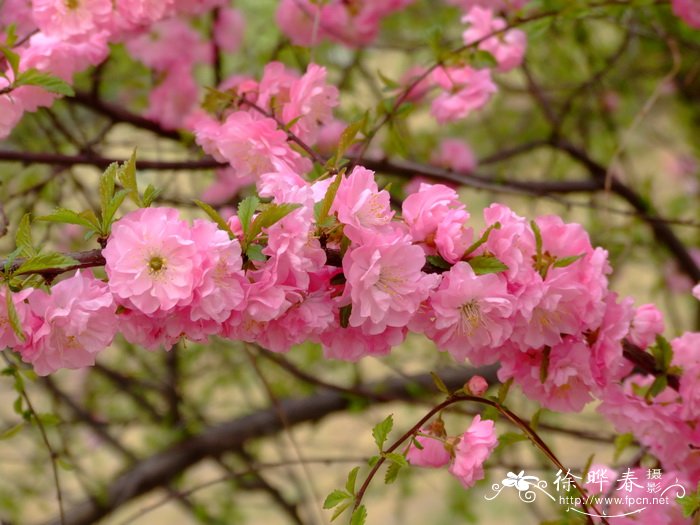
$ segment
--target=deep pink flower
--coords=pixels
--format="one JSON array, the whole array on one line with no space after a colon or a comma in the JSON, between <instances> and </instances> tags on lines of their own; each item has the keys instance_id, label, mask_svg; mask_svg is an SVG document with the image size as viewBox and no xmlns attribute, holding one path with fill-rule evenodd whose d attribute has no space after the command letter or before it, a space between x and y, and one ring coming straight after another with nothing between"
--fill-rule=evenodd
<instances>
[{"instance_id":1,"label":"deep pink flower","mask_svg":"<svg viewBox=\"0 0 700 525\"><path fill-rule=\"evenodd\" d=\"M414 466L432 468L439 468L448 464L451 458L449 452L445 446L445 438L437 436L432 437L424 436L416 436L415 439L424 448L420 449L413 444L411 444L406 455L407 462ZM419 433L426 434L430 434L430 428L422 428Z\"/></svg>"},{"instance_id":2,"label":"deep pink flower","mask_svg":"<svg viewBox=\"0 0 700 525\"><path fill-rule=\"evenodd\" d=\"M218 17L214 26L214 39L220 49L231 54L237 52L240 47L243 40L245 27L245 21L242 14L239 10L227 6L219 9L218 13Z\"/></svg>"},{"instance_id":3,"label":"deep pink flower","mask_svg":"<svg viewBox=\"0 0 700 525\"><path fill-rule=\"evenodd\" d=\"M177 210L169 208L146 208L128 214L114 224L111 235L103 252L106 261L105 269L109 278L109 289L123 301L146 314L169 310L178 305L185 305L191 303L194 288L200 278L200 256L187 223L179 218Z\"/></svg>"},{"instance_id":4,"label":"deep pink flower","mask_svg":"<svg viewBox=\"0 0 700 525\"><path fill-rule=\"evenodd\" d=\"M116 305L106 284L97 280L89 273L85 274L78 271L75 275L53 286L50 295L40 290L34 290L28 299L33 315L42 321L33 330L30 341L18 349L24 361L32 364L37 374L43 376L62 368L76 369L94 365L97 354L111 344L117 328Z\"/></svg>"},{"instance_id":5,"label":"deep pink flower","mask_svg":"<svg viewBox=\"0 0 700 525\"><path fill-rule=\"evenodd\" d=\"M170 70L158 85L149 92L149 106L144 116L160 124L164 129L173 130L183 126L188 115L196 107L198 96L198 86L195 81L190 67L184 64Z\"/></svg>"},{"instance_id":6,"label":"deep pink flower","mask_svg":"<svg viewBox=\"0 0 700 525\"><path fill-rule=\"evenodd\" d=\"M493 421L489 420L481 421L480 415L476 415L473 419L468 430L461 436L454 448L455 456L449 468L449 472L456 477L465 488L470 488L479 480L484 478L483 464L498 444Z\"/></svg>"},{"instance_id":7,"label":"deep pink flower","mask_svg":"<svg viewBox=\"0 0 700 525\"><path fill-rule=\"evenodd\" d=\"M336 87L326 83L326 68L314 64L310 64L305 74L300 78L292 83L289 93L289 100L284 106L282 112L282 119L286 123L296 120L291 129L295 134L305 141L312 143L316 141L319 126L332 120L332 108L338 105L338 91Z\"/></svg>"},{"instance_id":8,"label":"deep pink flower","mask_svg":"<svg viewBox=\"0 0 700 525\"><path fill-rule=\"evenodd\" d=\"M672 0L672 4L673 12L687 24L693 28L700 29L700 0Z\"/></svg>"},{"instance_id":9,"label":"deep pink flower","mask_svg":"<svg viewBox=\"0 0 700 525\"><path fill-rule=\"evenodd\" d=\"M518 29L511 29L503 31L507 26L504 19L496 17L491 9L476 6L471 8L461 21L469 24L469 28L463 32L464 44L469 45L479 42L478 48L488 52L494 57L498 64L498 69L503 72L508 71L520 65L523 59L527 40L525 33Z\"/></svg>"}]
</instances>

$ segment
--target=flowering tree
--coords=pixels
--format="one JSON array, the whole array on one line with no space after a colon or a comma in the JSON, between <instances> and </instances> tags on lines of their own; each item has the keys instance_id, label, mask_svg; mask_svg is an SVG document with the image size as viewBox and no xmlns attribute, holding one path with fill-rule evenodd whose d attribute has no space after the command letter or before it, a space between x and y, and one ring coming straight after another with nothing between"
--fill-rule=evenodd
<instances>
[{"instance_id":1,"label":"flowering tree","mask_svg":"<svg viewBox=\"0 0 700 525\"><path fill-rule=\"evenodd\" d=\"M235 523L251 516L250 501L275 505L279 523L387 522L385 497L400 497L397 509L453 501L396 519L414 524L443 514L448 523L492 514L506 487L519 522L546 523L690 524L700 511L700 335L697 331L700 293L696 162L700 1L691 0L297 0L231 2L227 0L0 0L0 174L1 179L0 346L4 362L1 457L0 516L4 523L149 523L162 508L176 508L179 523ZM407 491L435 479L428 498ZM559 435L576 444L561 447Z\"/></svg>"}]
</instances>

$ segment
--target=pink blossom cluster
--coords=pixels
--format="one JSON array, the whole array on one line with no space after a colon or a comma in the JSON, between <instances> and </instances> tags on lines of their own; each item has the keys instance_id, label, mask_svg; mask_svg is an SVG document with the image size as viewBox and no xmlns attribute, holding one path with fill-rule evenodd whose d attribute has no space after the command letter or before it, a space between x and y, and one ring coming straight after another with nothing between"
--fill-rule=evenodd
<instances>
[{"instance_id":1,"label":"pink blossom cluster","mask_svg":"<svg viewBox=\"0 0 700 525\"><path fill-rule=\"evenodd\" d=\"M450 473L457 478L465 488L470 488L478 481L484 478L483 465L498 444L493 421L489 420L482 420L478 414L473 419L468 429L462 435L454 437L448 437L445 432L443 424L439 421L427 428L422 429L415 439L422 448L412 443L409 448L406 456L409 463L415 466L431 468L439 468L447 466Z\"/></svg>"},{"instance_id":2,"label":"pink blossom cluster","mask_svg":"<svg viewBox=\"0 0 700 525\"><path fill-rule=\"evenodd\" d=\"M197 100L191 65L202 58L202 46L210 53L209 45L198 41L198 36L185 21L177 19L155 24L176 15L196 15L221 6L223 13L220 23L225 28L217 30L220 35L228 29L240 31L241 22L237 14L224 9L225 0L205 0L197 3L184 0L99 0L36 0L32 2L21 0L7 0L0 5L0 35L4 35L10 25L14 27L20 39L14 50L19 56L19 74L33 68L51 74L71 83L75 74L106 59L109 52L109 43L134 40L129 47L139 58L146 56L148 65L164 75L157 89L151 93L151 108L149 114L163 120L165 127L174 127L180 124L177 111ZM0 97L0 138L7 136L25 112L33 112L38 108L52 105L57 95L37 86L21 86ZM11 68L5 61L1 67L5 76L0 82L0 89L6 87L14 80ZM229 47L235 44L228 35L222 44ZM144 34L153 41L153 46L143 43Z\"/></svg>"},{"instance_id":3,"label":"pink blossom cluster","mask_svg":"<svg viewBox=\"0 0 700 525\"><path fill-rule=\"evenodd\" d=\"M306 144L315 145L323 125L333 123L332 108L338 105L338 89L327 83L327 69L311 63L304 74L300 75L278 62L272 62L266 65L260 82L244 77L234 77L226 81L222 88L235 94L241 101L238 108L227 112L219 119L201 111L194 112L187 121L203 149L220 161L228 163L231 167L219 173L214 187L207 190L208 195L217 194L216 201L224 202L242 186L254 181L263 174L279 169L282 165L296 173L304 174L312 168L309 160L301 155L289 145L287 134L280 129L280 125L288 125L291 132Z\"/></svg>"},{"instance_id":4,"label":"pink blossom cluster","mask_svg":"<svg viewBox=\"0 0 700 525\"><path fill-rule=\"evenodd\" d=\"M411 4L414 0L332 0L325 2L317 2L310 0L281 0L277 10L276 19L281 30L295 45L306 46L313 46L322 40L327 39L349 46L357 47L369 44L376 38L382 19L394 12L398 11Z\"/></svg>"},{"instance_id":5,"label":"pink blossom cluster","mask_svg":"<svg viewBox=\"0 0 700 525\"><path fill-rule=\"evenodd\" d=\"M700 29L700 1L696 0L672 0L672 7L674 14L680 18L691 27L696 29Z\"/></svg>"}]
</instances>

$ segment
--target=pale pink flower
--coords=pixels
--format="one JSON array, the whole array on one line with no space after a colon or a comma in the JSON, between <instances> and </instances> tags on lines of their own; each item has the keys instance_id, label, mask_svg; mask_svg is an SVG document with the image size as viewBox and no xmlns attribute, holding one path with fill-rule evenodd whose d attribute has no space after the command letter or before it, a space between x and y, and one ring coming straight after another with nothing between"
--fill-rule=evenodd
<instances>
[{"instance_id":1,"label":"pale pink flower","mask_svg":"<svg viewBox=\"0 0 700 525\"><path fill-rule=\"evenodd\" d=\"M253 175L240 176L236 170L232 168L223 168L215 171L215 180L202 194L202 199L212 205L217 206L228 202L240 192L240 190L253 184L257 181Z\"/></svg>"},{"instance_id":2,"label":"pale pink flower","mask_svg":"<svg viewBox=\"0 0 700 525\"><path fill-rule=\"evenodd\" d=\"M672 0L672 4L673 12L687 24L696 29L700 29L700 0Z\"/></svg>"},{"instance_id":3,"label":"pale pink flower","mask_svg":"<svg viewBox=\"0 0 700 525\"><path fill-rule=\"evenodd\" d=\"M695 298L699 300L700 300L700 283L693 288L692 293Z\"/></svg>"},{"instance_id":4,"label":"pale pink flower","mask_svg":"<svg viewBox=\"0 0 700 525\"><path fill-rule=\"evenodd\" d=\"M389 224L394 214L390 207L390 195L386 190L379 191L374 176L374 172L361 166L356 166L350 174L342 180L330 211L336 213L340 222L346 225L345 234L350 238L358 242L362 239L363 232L371 234L381 230Z\"/></svg>"},{"instance_id":5,"label":"pale pink flower","mask_svg":"<svg viewBox=\"0 0 700 525\"><path fill-rule=\"evenodd\" d=\"M299 79L292 83L289 93L289 100L284 106L282 112L282 118L285 123L289 123L297 119L290 129L303 140L312 143L316 141L319 126L332 120L332 108L338 105L338 91L336 87L326 83L326 68L314 64L310 64L305 74Z\"/></svg>"},{"instance_id":6,"label":"pale pink flower","mask_svg":"<svg viewBox=\"0 0 700 525\"><path fill-rule=\"evenodd\" d=\"M483 464L497 446L498 442L495 432L493 421L489 420L482 421L478 414L473 419L468 429L459 439L454 448L455 455L449 468L449 472L458 479L465 488L470 488L479 480L484 478Z\"/></svg>"},{"instance_id":7,"label":"pale pink flower","mask_svg":"<svg viewBox=\"0 0 700 525\"><path fill-rule=\"evenodd\" d=\"M105 22L112 13L112 0L32 0L34 18L40 30L45 34L63 39L78 35L84 35L94 30Z\"/></svg>"},{"instance_id":8,"label":"pale pink flower","mask_svg":"<svg viewBox=\"0 0 700 525\"><path fill-rule=\"evenodd\" d=\"M451 456L445 445L445 439L438 436L431 437L425 436L417 436L414 438L424 448L420 449L413 444L411 444L406 455L407 461L414 466L432 468L439 468L445 466L450 462ZM422 428L419 433L426 434L430 434L430 428Z\"/></svg>"},{"instance_id":9,"label":"pale pink flower","mask_svg":"<svg viewBox=\"0 0 700 525\"><path fill-rule=\"evenodd\" d=\"M498 64L498 70L502 72L508 71L520 65L524 56L527 39L525 33L518 29L511 29L504 31L507 26L504 19L496 17L491 9L475 6L462 18L462 22L470 24L463 34L463 40L466 45L470 45L479 42L478 48L488 52L493 56Z\"/></svg>"},{"instance_id":10,"label":"pale pink flower","mask_svg":"<svg viewBox=\"0 0 700 525\"><path fill-rule=\"evenodd\" d=\"M407 331L406 327L395 327L387 326L384 330L377 333L372 332L363 326L342 328L337 320L318 337L323 347L324 356L328 358L354 362L368 356L380 356L388 354L394 346L401 344L405 339Z\"/></svg>"},{"instance_id":11,"label":"pale pink flower","mask_svg":"<svg viewBox=\"0 0 700 525\"><path fill-rule=\"evenodd\" d=\"M431 158L431 162L436 165L460 173L471 173L476 169L477 163L476 157L468 144L459 139L448 138L441 141L438 149Z\"/></svg>"},{"instance_id":12,"label":"pale pink flower","mask_svg":"<svg viewBox=\"0 0 700 525\"><path fill-rule=\"evenodd\" d=\"M107 285L88 274L82 274L79 270L75 275L53 286L50 295L40 290L36 290L29 297L29 305L33 314L41 320L31 335L31 340L19 349L23 360L32 364L37 374L45 376L61 368L75 369L94 365L96 354L110 345L117 329L116 305Z\"/></svg>"},{"instance_id":13,"label":"pale pink flower","mask_svg":"<svg viewBox=\"0 0 700 525\"><path fill-rule=\"evenodd\" d=\"M229 7L224 7L219 9L217 19L213 29L213 34L214 40L221 50L230 53L235 53L240 47L244 37L245 21L243 15L239 10Z\"/></svg>"},{"instance_id":14,"label":"pale pink flower","mask_svg":"<svg viewBox=\"0 0 700 525\"><path fill-rule=\"evenodd\" d=\"M283 106L289 102L292 85L298 81L299 77L298 73L288 68L280 62L271 62L265 65L264 71L258 87L258 95L255 102L259 106L275 115L279 115L282 111Z\"/></svg>"},{"instance_id":15,"label":"pale pink flower","mask_svg":"<svg viewBox=\"0 0 700 525\"><path fill-rule=\"evenodd\" d=\"M172 8L173 4L173 0L119 0L116 4L119 14L123 16L126 21L136 26L144 26L164 18Z\"/></svg>"},{"instance_id":16,"label":"pale pink flower","mask_svg":"<svg viewBox=\"0 0 700 525\"><path fill-rule=\"evenodd\" d=\"M172 18L150 26L147 30L127 39L125 45L130 54L147 66L161 72L169 72L173 67L182 72L184 68L199 63L210 63L212 58L212 51L209 43L186 21L180 18Z\"/></svg>"},{"instance_id":17,"label":"pale pink flower","mask_svg":"<svg viewBox=\"0 0 700 525\"><path fill-rule=\"evenodd\" d=\"M11 94L7 95L0 95L0 139L6 138L20 121L24 113L24 108L20 101ZM4 79L0 78L0 89L8 82Z\"/></svg>"},{"instance_id":18,"label":"pale pink flower","mask_svg":"<svg viewBox=\"0 0 700 525\"><path fill-rule=\"evenodd\" d=\"M636 309L627 338L634 344L644 349L653 343L657 335L663 333L665 326L663 316L656 306L652 304L645 304Z\"/></svg>"},{"instance_id":19,"label":"pale pink flower","mask_svg":"<svg viewBox=\"0 0 700 525\"><path fill-rule=\"evenodd\" d=\"M183 126L189 113L196 108L198 96L198 86L194 79L191 69L186 63L170 70L156 87L149 92L149 106L143 116L149 119L159 123L163 129L174 130Z\"/></svg>"},{"instance_id":20,"label":"pale pink flower","mask_svg":"<svg viewBox=\"0 0 700 525\"><path fill-rule=\"evenodd\" d=\"M433 79L444 91L432 102L431 112L440 124L466 117L472 112L481 108L488 102L497 90L496 84L492 83L490 69L474 69L468 66L463 67L437 68L433 73Z\"/></svg>"},{"instance_id":21,"label":"pale pink flower","mask_svg":"<svg viewBox=\"0 0 700 525\"><path fill-rule=\"evenodd\" d=\"M29 34L36 29L36 24L34 20L34 16L32 7L32 3L25 0L4 0L0 5L0 30L5 28L14 23L17 34L21 36Z\"/></svg>"},{"instance_id":22,"label":"pale pink flower","mask_svg":"<svg viewBox=\"0 0 700 525\"><path fill-rule=\"evenodd\" d=\"M410 244L410 239L403 237L387 238L377 235L365 243L349 250L343 258L343 270L347 281L344 298L353 305L349 321L350 325L356 327L362 325L366 320L374 324L373 331L382 331L386 326L401 327L405 326L439 280L439 276L424 274L421 270L425 263L425 255L420 247Z\"/></svg>"},{"instance_id":23,"label":"pale pink flower","mask_svg":"<svg viewBox=\"0 0 700 525\"><path fill-rule=\"evenodd\" d=\"M468 263L461 261L454 265L443 277L441 284L430 296L429 308L420 314L423 332L434 341L439 349L449 351L457 360L473 359L482 353L490 354L493 360L498 359L496 350L510 336L512 328L509 319L514 311L514 304L511 296L507 291L505 278L496 274L476 275ZM492 352L482 352L490 348Z\"/></svg>"},{"instance_id":24,"label":"pale pink flower","mask_svg":"<svg viewBox=\"0 0 700 525\"><path fill-rule=\"evenodd\" d=\"M103 252L106 261L105 269L109 278L110 290L123 301L146 314L169 310L178 305L185 305L191 303L193 291L200 277L200 256L187 223L179 218L177 210L169 208L148 208L129 213L114 224L111 235Z\"/></svg>"}]
</instances>

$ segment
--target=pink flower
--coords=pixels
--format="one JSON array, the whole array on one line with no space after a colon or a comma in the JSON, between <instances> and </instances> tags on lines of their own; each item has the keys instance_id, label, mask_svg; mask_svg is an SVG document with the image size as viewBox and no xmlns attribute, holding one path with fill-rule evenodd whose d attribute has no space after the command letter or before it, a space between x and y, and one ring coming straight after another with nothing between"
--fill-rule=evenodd
<instances>
[{"instance_id":1,"label":"pink flower","mask_svg":"<svg viewBox=\"0 0 700 525\"><path fill-rule=\"evenodd\" d=\"M488 389L488 383L485 378L479 375L473 375L469 380L465 388L468 392L476 396L482 396Z\"/></svg>"},{"instance_id":2,"label":"pink flower","mask_svg":"<svg viewBox=\"0 0 700 525\"><path fill-rule=\"evenodd\" d=\"M384 238L378 235L367 240L364 244L350 249L343 259L343 270L347 281L344 298L353 305L349 321L350 326L358 327L367 321L373 323L373 333L380 332L388 326L397 327L404 327L439 281L439 276L424 274L421 270L425 263L425 255L420 247L411 244L407 237Z\"/></svg>"},{"instance_id":3,"label":"pink flower","mask_svg":"<svg viewBox=\"0 0 700 525\"><path fill-rule=\"evenodd\" d=\"M636 309L627 338L634 344L644 349L653 343L657 335L662 334L665 328L663 316L656 306L652 304L645 304Z\"/></svg>"},{"instance_id":4,"label":"pink flower","mask_svg":"<svg viewBox=\"0 0 700 525\"><path fill-rule=\"evenodd\" d=\"M459 201L456 191L446 186L439 184L432 185L422 184L417 192L410 195L405 199L402 205L402 212L404 220L409 227L414 242L422 243L427 253L432 254L438 253L447 261L454 263L461 259L473 240L473 230L465 226L469 216L464 205Z\"/></svg>"},{"instance_id":5,"label":"pink flower","mask_svg":"<svg viewBox=\"0 0 700 525\"><path fill-rule=\"evenodd\" d=\"M323 346L324 357L329 358L355 362L362 358L369 356L379 356L388 354L392 347L399 345L405 340L407 330L404 326L400 328L388 326L377 334L364 326L342 328L337 319L330 327L318 336Z\"/></svg>"},{"instance_id":6,"label":"pink flower","mask_svg":"<svg viewBox=\"0 0 700 525\"><path fill-rule=\"evenodd\" d=\"M439 148L435 154L431 157L431 162L435 165L461 173L471 173L476 169L477 163L476 157L468 144L461 140L448 138L441 141Z\"/></svg>"},{"instance_id":7,"label":"pink flower","mask_svg":"<svg viewBox=\"0 0 700 525\"><path fill-rule=\"evenodd\" d=\"M491 72L487 69L474 69L468 66L458 68L454 67L448 68L438 68L433 73L434 80L444 91L432 102L431 113L441 124L468 116L472 111L482 108L498 89L491 79Z\"/></svg>"},{"instance_id":8,"label":"pink flower","mask_svg":"<svg viewBox=\"0 0 700 525\"><path fill-rule=\"evenodd\" d=\"M405 457L411 465L420 467L435 468L439 468L445 466L450 462L451 456L445 445L445 438L438 436L431 437L427 436L416 436L415 439L424 448L420 449L413 444L411 444ZM430 434L430 428L422 428L419 433L426 434Z\"/></svg>"},{"instance_id":9,"label":"pink flower","mask_svg":"<svg viewBox=\"0 0 700 525\"><path fill-rule=\"evenodd\" d=\"M219 9L219 14L215 24L213 36L215 41L221 50L230 53L235 53L239 49L244 37L245 21L242 14L239 10L229 7L224 7Z\"/></svg>"},{"instance_id":10,"label":"pink flower","mask_svg":"<svg viewBox=\"0 0 700 525\"><path fill-rule=\"evenodd\" d=\"M75 275L53 286L50 295L40 290L35 290L29 297L29 305L34 315L42 320L33 331L30 341L18 349L23 360L32 364L37 374L44 376L61 368L75 369L94 365L96 355L111 343L117 328L117 321L115 313L116 305L107 285L93 278L91 274L82 274L79 270Z\"/></svg>"},{"instance_id":11,"label":"pink flower","mask_svg":"<svg viewBox=\"0 0 700 525\"><path fill-rule=\"evenodd\" d=\"M466 15L462 18L462 22L470 24L470 26L463 34L464 43L468 45L479 42L478 48L488 52L494 57L498 64L499 71L506 72L518 66L522 63L526 45L526 36L524 32L518 29L512 29L502 32L507 27L506 22L501 18L494 17L494 12L490 9L475 6L470 9Z\"/></svg>"},{"instance_id":12,"label":"pink flower","mask_svg":"<svg viewBox=\"0 0 700 525\"><path fill-rule=\"evenodd\" d=\"M63 39L76 35L83 35L96 29L99 25L103 24L112 13L112 0L32 0L35 21L42 32L50 36L56 36Z\"/></svg>"},{"instance_id":13,"label":"pink flower","mask_svg":"<svg viewBox=\"0 0 700 525\"><path fill-rule=\"evenodd\" d=\"M431 294L429 308L421 313L419 322L426 335L435 342L439 349L449 351L458 361L470 358L482 361L478 357L482 353L489 354L494 362L498 357L496 349L506 341L512 330L509 318L514 310L514 303L506 288L506 282L503 276L492 274L477 276L469 264L462 261L456 264L445 274L439 287Z\"/></svg>"},{"instance_id":14,"label":"pink flower","mask_svg":"<svg viewBox=\"0 0 700 525\"><path fill-rule=\"evenodd\" d=\"M361 241L363 234L373 236L376 232L380 231L389 224L394 214L390 207L390 194L384 190L380 192L374 179L374 172L357 165L350 174L342 180L330 211L336 213L339 221L346 225L345 234L351 239L357 242Z\"/></svg>"},{"instance_id":15,"label":"pink flower","mask_svg":"<svg viewBox=\"0 0 700 525\"><path fill-rule=\"evenodd\" d=\"M700 0L672 0L672 4L673 12L687 24L693 28L700 29Z\"/></svg>"},{"instance_id":16,"label":"pink flower","mask_svg":"<svg viewBox=\"0 0 700 525\"><path fill-rule=\"evenodd\" d=\"M198 87L193 77L192 71L188 65L184 64L170 70L156 87L149 92L149 106L145 113L145 117L157 122L165 129L174 130L183 126L188 115L196 106L198 95Z\"/></svg>"},{"instance_id":17,"label":"pink flower","mask_svg":"<svg viewBox=\"0 0 700 525\"><path fill-rule=\"evenodd\" d=\"M255 177L249 174L248 176L239 176L238 172L232 168L223 168L215 171L215 180L202 194L202 199L212 205L217 206L228 202L240 192L240 190L255 183Z\"/></svg>"},{"instance_id":18,"label":"pink flower","mask_svg":"<svg viewBox=\"0 0 700 525\"><path fill-rule=\"evenodd\" d=\"M299 79L292 83L289 93L289 101L283 106L282 117L284 122L289 123L297 119L291 130L303 140L312 143L316 141L319 126L332 120L332 108L338 105L338 92L337 87L326 84L326 68L314 64L310 64L305 74Z\"/></svg>"},{"instance_id":19,"label":"pink flower","mask_svg":"<svg viewBox=\"0 0 700 525\"><path fill-rule=\"evenodd\" d=\"M695 298L699 300L700 300L700 283L693 288L692 293Z\"/></svg>"},{"instance_id":20,"label":"pink flower","mask_svg":"<svg viewBox=\"0 0 700 525\"><path fill-rule=\"evenodd\" d=\"M469 428L459 439L454 448L455 456L449 468L449 472L458 479L465 488L470 488L479 480L484 478L483 464L499 443L495 433L493 420L481 421L480 415L475 415Z\"/></svg>"},{"instance_id":21,"label":"pink flower","mask_svg":"<svg viewBox=\"0 0 700 525\"><path fill-rule=\"evenodd\" d=\"M9 95L0 95L0 139L6 138L20 121L24 113L24 107L16 97ZM0 79L0 88L6 87L2 85L7 83L5 79Z\"/></svg>"},{"instance_id":22,"label":"pink flower","mask_svg":"<svg viewBox=\"0 0 700 525\"><path fill-rule=\"evenodd\" d=\"M179 218L178 210L167 208L148 208L129 213L114 224L111 235L103 252L106 261L105 269L109 278L110 291L126 303L146 314L169 310L178 305L185 305L191 302L194 288L200 276L199 264L201 259L187 223Z\"/></svg>"},{"instance_id":23,"label":"pink flower","mask_svg":"<svg viewBox=\"0 0 700 525\"><path fill-rule=\"evenodd\" d=\"M173 4L173 0L119 0L116 4L119 14L132 25L139 26L146 25L164 18L171 8Z\"/></svg>"},{"instance_id":24,"label":"pink flower","mask_svg":"<svg viewBox=\"0 0 700 525\"><path fill-rule=\"evenodd\" d=\"M400 80L400 83L404 90L410 86L412 86L406 94L405 96L405 100L416 103L421 101L428 93L432 87L431 76L423 66L413 66L403 74Z\"/></svg>"},{"instance_id":25,"label":"pink flower","mask_svg":"<svg viewBox=\"0 0 700 525\"><path fill-rule=\"evenodd\" d=\"M539 401L544 407L561 412L579 412L592 399L591 393L596 386L590 367L589 349L583 341L570 337L548 349L531 350L524 352L515 349L501 352L501 367L498 372L499 381L505 382L512 377L527 397Z\"/></svg>"}]
</instances>

